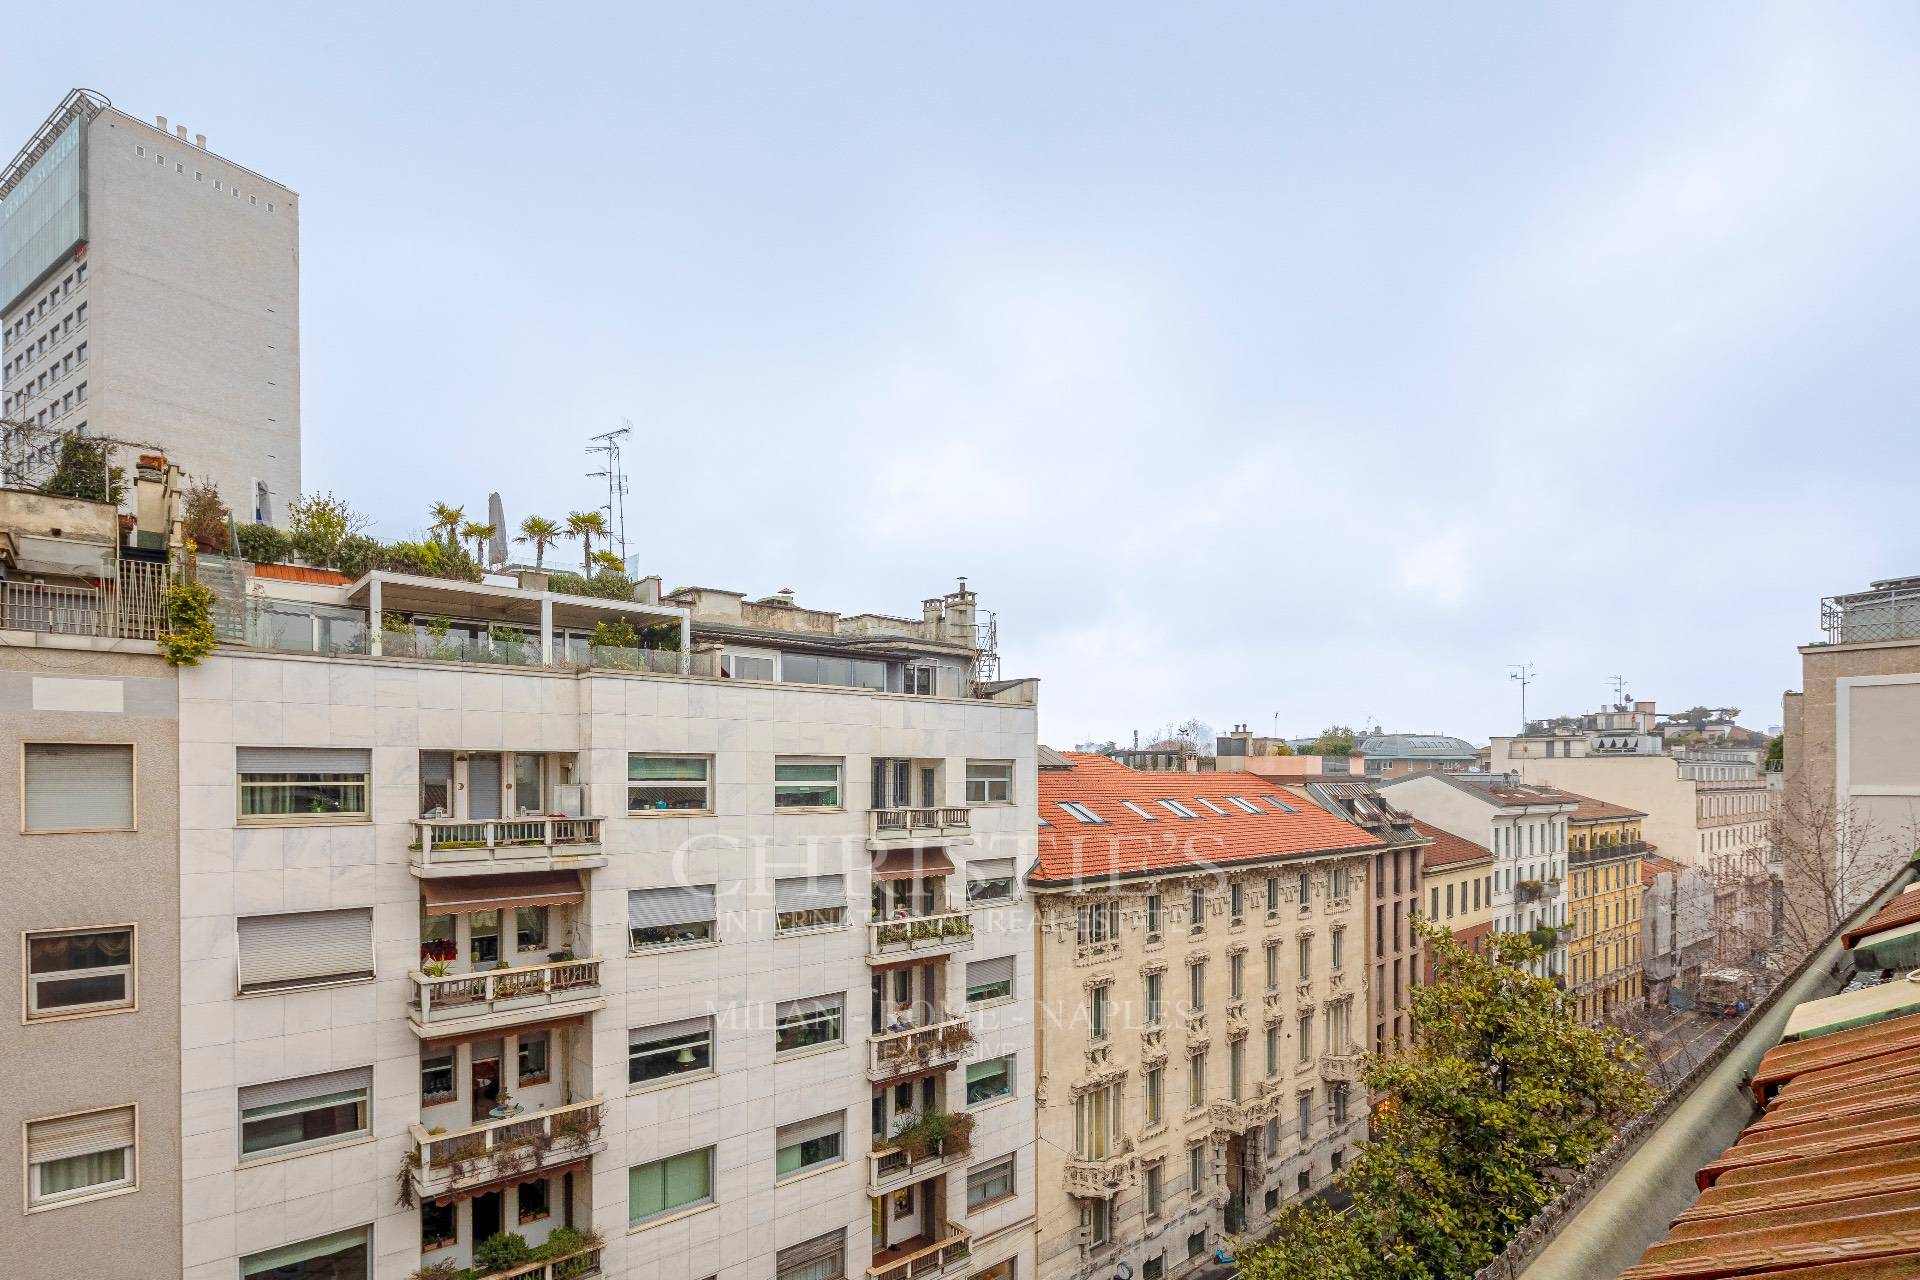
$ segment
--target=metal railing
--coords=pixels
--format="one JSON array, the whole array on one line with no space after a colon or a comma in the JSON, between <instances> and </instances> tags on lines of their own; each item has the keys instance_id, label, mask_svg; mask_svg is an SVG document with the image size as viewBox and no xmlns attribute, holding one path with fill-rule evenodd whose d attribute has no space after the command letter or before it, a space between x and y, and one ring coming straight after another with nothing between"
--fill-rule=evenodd
<instances>
[{"instance_id":1,"label":"metal railing","mask_svg":"<svg viewBox=\"0 0 1920 1280\"><path fill-rule=\"evenodd\" d=\"M422 1195L441 1194L450 1189L517 1177L525 1173L578 1159L599 1138L603 1097L477 1124L437 1135L415 1122L409 1129L413 1144L409 1162L416 1187Z\"/></svg>"},{"instance_id":2,"label":"metal railing","mask_svg":"<svg viewBox=\"0 0 1920 1280\"><path fill-rule=\"evenodd\" d=\"M966 1159L971 1153L971 1142L951 1136L929 1142L917 1156L898 1146L879 1147L868 1154L868 1184L870 1194L878 1195L896 1187L920 1180Z\"/></svg>"},{"instance_id":3,"label":"metal railing","mask_svg":"<svg viewBox=\"0 0 1920 1280\"><path fill-rule=\"evenodd\" d=\"M1920 637L1920 585L1900 585L1821 599L1821 626L1828 644L1855 643L1904 639Z\"/></svg>"},{"instance_id":4,"label":"metal railing","mask_svg":"<svg viewBox=\"0 0 1920 1280\"><path fill-rule=\"evenodd\" d=\"M441 818L416 818L415 861L423 865L504 862L543 857L583 856L585 850L600 845L603 817L536 816L507 819L460 820Z\"/></svg>"},{"instance_id":5,"label":"metal railing","mask_svg":"<svg viewBox=\"0 0 1920 1280\"><path fill-rule=\"evenodd\" d=\"M924 916L871 921L868 926L868 955L874 957L890 957L929 953L946 953L971 948L974 936L972 918L968 911L962 910Z\"/></svg>"},{"instance_id":6,"label":"metal railing","mask_svg":"<svg viewBox=\"0 0 1920 1280\"><path fill-rule=\"evenodd\" d=\"M923 1026L895 1032L876 1032L869 1037L868 1073L870 1080L882 1080L916 1071L958 1062L975 1040L965 1014L943 1014Z\"/></svg>"},{"instance_id":7,"label":"metal railing","mask_svg":"<svg viewBox=\"0 0 1920 1280\"><path fill-rule=\"evenodd\" d=\"M930 835L966 835L970 830L970 811L964 807L935 807L931 808L892 808L871 810L869 814L869 832L874 839Z\"/></svg>"},{"instance_id":8,"label":"metal railing","mask_svg":"<svg viewBox=\"0 0 1920 1280\"><path fill-rule=\"evenodd\" d=\"M119 581L98 587L65 586L15 581L0 582L0 629L77 636L153 640L160 634L168 574L165 564L124 560L118 565Z\"/></svg>"},{"instance_id":9,"label":"metal railing","mask_svg":"<svg viewBox=\"0 0 1920 1280\"><path fill-rule=\"evenodd\" d=\"M965 1261L971 1253L971 1235L966 1230L948 1225L944 1238L896 1259L868 1267L866 1274L873 1280L914 1280L918 1277L945 1275L947 1269Z\"/></svg>"},{"instance_id":10,"label":"metal railing","mask_svg":"<svg viewBox=\"0 0 1920 1280\"><path fill-rule=\"evenodd\" d=\"M596 998L601 992L601 959L590 958L435 977L415 970L409 976L414 987L409 1016L421 1024L472 1017L508 1009L539 1008Z\"/></svg>"},{"instance_id":11,"label":"metal railing","mask_svg":"<svg viewBox=\"0 0 1920 1280\"><path fill-rule=\"evenodd\" d=\"M592 1247L558 1257L525 1264L508 1270L491 1274L487 1280L576 1280L601 1274L601 1247Z\"/></svg>"}]
</instances>

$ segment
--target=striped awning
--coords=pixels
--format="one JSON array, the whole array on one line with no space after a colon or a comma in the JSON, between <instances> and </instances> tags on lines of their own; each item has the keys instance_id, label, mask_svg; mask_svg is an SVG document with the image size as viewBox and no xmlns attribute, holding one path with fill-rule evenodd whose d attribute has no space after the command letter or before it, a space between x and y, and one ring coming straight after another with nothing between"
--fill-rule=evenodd
<instances>
[{"instance_id":1,"label":"striped awning","mask_svg":"<svg viewBox=\"0 0 1920 1280\"><path fill-rule=\"evenodd\" d=\"M479 1182L442 1195L430 1197L432 1203L439 1207L445 1207L510 1186L518 1186L551 1178L558 1178L568 1173L583 1170L590 1161L583 1159L532 1172L521 1173L499 1180ZM557 1189L553 1199L558 1200Z\"/></svg>"},{"instance_id":2,"label":"striped awning","mask_svg":"<svg viewBox=\"0 0 1920 1280\"><path fill-rule=\"evenodd\" d=\"M577 904L583 901L583 892L577 872L524 872L491 876L457 877L421 881L424 910L430 915L467 913L527 907Z\"/></svg>"}]
</instances>

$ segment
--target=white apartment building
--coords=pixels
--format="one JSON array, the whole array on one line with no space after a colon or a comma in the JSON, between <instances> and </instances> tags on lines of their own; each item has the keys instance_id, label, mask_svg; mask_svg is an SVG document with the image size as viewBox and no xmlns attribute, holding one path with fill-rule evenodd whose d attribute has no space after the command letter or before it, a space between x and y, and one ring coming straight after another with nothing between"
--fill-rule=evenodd
<instances>
[{"instance_id":1,"label":"white apartment building","mask_svg":"<svg viewBox=\"0 0 1920 1280\"><path fill-rule=\"evenodd\" d=\"M1017 871L1031 861L1036 818L1034 682L989 680L966 588L926 602L922 618L845 617L704 588L624 602L553 595L534 574L519 588L377 574L337 587L254 579L245 646L224 646L180 679L184 1249L187 1280L430 1276L501 1255L488 1238L513 1232L534 1252L515 1280L1027 1279L1032 1275L1034 1034L1032 921ZM621 618L680 644L614 652L585 639L595 623Z\"/></svg>"},{"instance_id":2,"label":"white apartment building","mask_svg":"<svg viewBox=\"0 0 1920 1280\"><path fill-rule=\"evenodd\" d=\"M116 109L100 94L74 89L0 173L0 482L38 482L52 470L61 436L73 432L125 442L136 452L164 451L196 480L215 483L238 519L281 522L300 482L298 198L290 189L207 150L206 138L158 117L151 125Z\"/></svg>"},{"instance_id":3,"label":"white apartment building","mask_svg":"<svg viewBox=\"0 0 1920 1280\"><path fill-rule=\"evenodd\" d=\"M1544 974L1566 973L1567 879L1567 819L1579 806L1579 797L1546 786L1524 783L1511 774L1427 772L1376 783L1377 789L1392 803L1427 823L1492 851L1492 927L1495 932L1527 934L1540 930L1555 930L1551 941L1541 934L1547 952L1535 969Z\"/></svg>"}]
</instances>

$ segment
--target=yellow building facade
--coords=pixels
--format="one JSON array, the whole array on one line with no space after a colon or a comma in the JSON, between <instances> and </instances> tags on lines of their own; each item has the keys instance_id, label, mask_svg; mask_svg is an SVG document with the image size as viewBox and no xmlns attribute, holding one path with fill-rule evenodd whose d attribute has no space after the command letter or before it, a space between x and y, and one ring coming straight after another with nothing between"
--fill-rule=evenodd
<instances>
[{"instance_id":1,"label":"yellow building facade","mask_svg":"<svg viewBox=\"0 0 1920 1280\"><path fill-rule=\"evenodd\" d=\"M1646 850L1643 825L1646 814L1585 796L1568 821L1568 921L1572 928L1568 946L1568 983L1575 997L1578 1016L1584 1022L1598 1022L1640 1006L1644 995L1641 951L1641 860Z\"/></svg>"}]
</instances>

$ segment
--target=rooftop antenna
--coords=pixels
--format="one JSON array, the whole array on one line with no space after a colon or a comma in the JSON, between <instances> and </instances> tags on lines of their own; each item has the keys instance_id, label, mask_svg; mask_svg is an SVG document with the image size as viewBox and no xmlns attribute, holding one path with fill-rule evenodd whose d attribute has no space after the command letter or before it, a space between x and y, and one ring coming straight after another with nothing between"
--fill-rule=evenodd
<instances>
[{"instance_id":1,"label":"rooftop antenna","mask_svg":"<svg viewBox=\"0 0 1920 1280\"><path fill-rule=\"evenodd\" d=\"M1535 677L1535 667L1530 661L1516 664L1510 664L1510 679L1517 682L1520 687L1521 733L1525 733L1527 725L1526 699L1527 689Z\"/></svg>"},{"instance_id":2,"label":"rooftop antenna","mask_svg":"<svg viewBox=\"0 0 1920 1280\"><path fill-rule=\"evenodd\" d=\"M628 488L627 478L621 462L621 443L632 431L631 419L623 418L621 428L591 437L592 443L586 449L587 453L604 455L604 469L586 473L591 478L605 477L608 487L607 501L601 509L606 513L610 541L617 541L623 567L629 554L624 511L624 498Z\"/></svg>"},{"instance_id":3,"label":"rooftop antenna","mask_svg":"<svg viewBox=\"0 0 1920 1280\"><path fill-rule=\"evenodd\" d=\"M1625 678L1617 674L1609 678L1614 689L1615 697L1615 710L1626 710L1627 696L1625 690Z\"/></svg>"}]
</instances>

